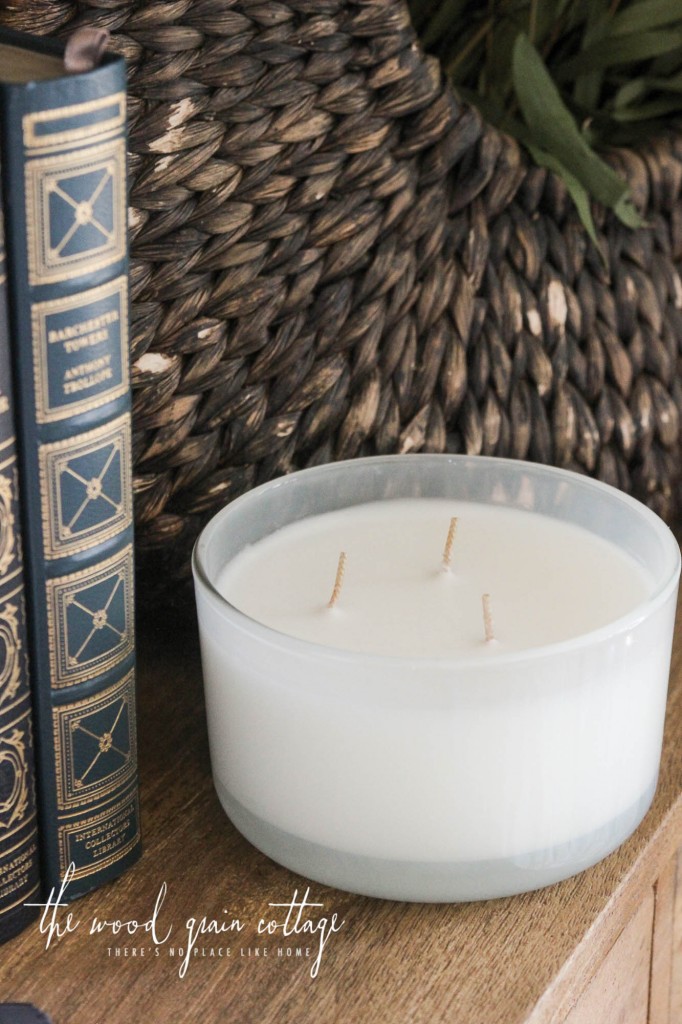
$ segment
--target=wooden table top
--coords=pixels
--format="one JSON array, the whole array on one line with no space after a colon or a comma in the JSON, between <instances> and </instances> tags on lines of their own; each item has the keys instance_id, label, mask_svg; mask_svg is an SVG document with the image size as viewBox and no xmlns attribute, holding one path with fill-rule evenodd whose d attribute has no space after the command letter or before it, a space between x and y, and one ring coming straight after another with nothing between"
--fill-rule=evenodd
<instances>
[{"instance_id":1,"label":"wooden table top","mask_svg":"<svg viewBox=\"0 0 682 1024\"><path fill-rule=\"evenodd\" d=\"M73 931L48 945L36 924L0 950L0 1000L32 1001L51 1014L55 1024L311 1024L340 1022L434 1024L548 1024L565 1018L595 964L606 954L667 860L682 843L682 611L678 608L678 629L673 661L662 770L654 806L634 836L614 854L582 875L538 892L507 899L464 905L412 905L357 897L305 881L261 855L240 836L224 815L213 791L207 747L198 646L195 634L144 626L141 631L138 683L141 790L145 851L142 860L120 880L71 905ZM309 900L324 905L309 913L315 923L336 913L344 925L327 939L316 978L311 977L319 946L319 933L289 936L257 934L260 919L282 922L285 910L268 907L301 897L310 884ZM93 931L93 921L150 921L163 882L168 887L156 918L157 941L172 934L154 950L154 936L140 929L134 934ZM187 949L187 920L230 922L237 918L243 927L223 934L201 934L183 977L180 949ZM65 923L66 911L61 909L56 920Z\"/></svg>"}]
</instances>

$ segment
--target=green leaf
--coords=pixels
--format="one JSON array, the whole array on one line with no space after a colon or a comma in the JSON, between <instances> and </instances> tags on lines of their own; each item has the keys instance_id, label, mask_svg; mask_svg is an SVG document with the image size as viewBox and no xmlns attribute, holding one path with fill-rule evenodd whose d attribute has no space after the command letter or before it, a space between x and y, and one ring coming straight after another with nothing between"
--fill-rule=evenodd
<instances>
[{"instance_id":1,"label":"green leaf","mask_svg":"<svg viewBox=\"0 0 682 1024\"><path fill-rule=\"evenodd\" d=\"M444 33L461 18L466 0L442 0L424 28L421 32L422 45L427 49L441 38Z\"/></svg>"},{"instance_id":2,"label":"green leaf","mask_svg":"<svg viewBox=\"0 0 682 1024\"><path fill-rule=\"evenodd\" d=\"M644 224L644 220L634 205L627 185L624 181L625 191L619 200L612 207L614 214L628 227L635 229L640 227Z\"/></svg>"},{"instance_id":3,"label":"green leaf","mask_svg":"<svg viewBox=\"0 0 682 1024\"><path fill-rule=\"evenodd\" d=\"M589 194L613 210L626 223L632 226L640 221L630 198L627 184L590 149L560 95L540 56L525 35L520 34L516 41L513 58L514 83L519 104L534 146L549 154L565 168Z\"/></svg>"},{"instance_id":4,"label":"green leaf","mask_svg":"<svg viewBox=\"0 0 682 1024\"><path fill-rule=\"evenodd\" d=\"M682 92L682 72L663 78L652 77L645 80L650 88L673 93Z\"/></svg>"},{"instance_id":5,"label":"green leaf","mask_svg":"<svg viewBox=\"0 0 682 1024\"><path fill-rule=\"evenodd\" d=\"M511 96L512 76L512 60L513 48L516 37L521 29L517 21L505 17L500 20L491 36L485 68L485 76L486 94L496 94L507 99Z\"/></svg>"},{"instance_id":6,"label":"green leaf","mask_svg":"<svg viewBox=\"0 0 682 1024\"><path fill-rule=\"evenodd\" d=\"M623 64L636 63L682 48L682 31L677 30L644 32L620 37L605 37L592 45L579 54L560 63L556 69L556 80L561 81L569 81L582 74Z\"/></svg>"},{"instance_id":7,"label":"green leaf","mask_svg":"<svg viewBox=\"0 0 682 1024\"><path fill-rule=\"evenodd\" d=\"M613 100L613 105L615 109L628 106L631 102L641 99L649 91L650 87L646 78L641 77L632 79L624 84L617 92Z\"/></svg>"},{"instance_id":8,"label":"green leaf","mask_svg":"<svg viewBox=\"0 0 682 1024\"><path fill-rule=\"evenodd\" d=\"M651 61L649 66L648 73L655 77L663 77L667 78L679 72L682 68L682 49L659 57Z\"/></svg>"},{"instance_id":9,"label":"green leaf","mask_svg":"<svg viewBox=\"0 0 682 1024\"><path fill-rule=\"evenodd\" d=\"M581 30L589 19L594 10L595 5L598 5L608 12L608 0L571 0L567 7L567 16L568 14L567 26L570 32Z\"/></svg>"},{"instance_id":10,"label":"green leaf","mask_svg":"<svg viewBox=\"0 0 682 1024\"><path fill-rule=\"evenodd\" d=\"M473 57L476 53L477 49L483 45L484 41L492 26L492 19L488 19L480 24L469 36L467 40L455 54L445 62L445 72L455 83L460 75L466 78L466 71L471 66ZM475 64L481 64L477 56Z\"/></svg>"},{"instance_id":11,"label":"green leaf","mask_svg":"<svg viewBox=\"0 0 682 1024\"><path fill-rule=\"evenodd\" d=\"M618 36L644 32L679 22L682 18L682 11L680 7L680 0L641 0L624 9L617 11L612 20L610 28L610 34Z\"/></svg>"},{"instance_id":12,"label":"green leaf","mask_svg":"<svg viewBox=\"0 0 682 1024\"><path fill-rule=\"evenodd\" d=\"M560 23L569 5L573 6L574 0L536 0L536 10L535 14L536 34L535 40L537 45L539 41L543 41L555 28Z\"/></svg>"},{"instance_id":13,"label":"green leaf","mask_svg":"<svg viewBox=\"0 0 682 1024\"><path fill-rule=\"evenodd\" d=\"M473 91L458 86L457 92L462 98L476 107L487 122L494 124L502 131L513 136L526 146L531 140L529 131L523 123L506 112L494 96L482 96Z\"/></svg>"},{"instance_id":14,"label":"green leaf","mask_svg":"<svg viewBox=\"0 0 682 1024\"><path fill-rule=\"evenodd\" d=\"M611 117L622 123L657 119L682 110L682 96L676 97L663 97L643 104L628 106L614 111Z\"/></svg>"},{"instance_id":15,"label":"green leaf","mask_svg":"<svg viewBox=\"0 0 682 1024\"><path fill-rule=\"evenodd\" d=\"M511 135L524 145L536 163L552 171L562 178L575 205L582 224L602 256L591 211L589 193L573 174L553 155L533 144L529 130L521 121L508 114L504 114L496 107L476 95L466 97L476 104L484 117L489 121L497 123L502 130Z\"/></svg>"},{"instance_id":16,"label":"green leaf","mask_svg":"<svg viewBox=\"0 0 682 1024\"><path fill-rule=\"evenodd\" d=\"M607 108L613 117L619 118L621 110L626 112L624 120L628 120L626 111L639 101L657 101L659 97L654 95L661 92L675 95L682 93L682 71L678 74L665 78L650 77L646 76L631 79L621 86L615 94L609 108Z\"/></svg>"},{"instance_id":17,"label":"green leaf","mask_svg":"<svg viewBox=\"0 0 682 1024\"><path fill-rule=\"evenodd\" d=\"M603 85L603 73L599 71L587 72L577 77L574 86L574 100L577 105L586 109L591 110L595 108L598 103Z\"/></svg>"},{"instance_id":18,"label":"green leaf","mask_svg":"<svg viewBox=\"0 0 682 1024\"><path fill-rule=\"evenodd\" d=\"M557 174L564 182L575 205L582 223L595 246L600 248L592 215L589 196L582 184L554 156L539 148L531 145L527 147L533 158L538 165L543 166Z\"/></svg>"},{"instance_id":19,"label":"green leaf","mask_svg":"<svg viewBox=\"0 0 682 1024\"><path fill-rule=\"evenodd\" d=\"M609 3L605 0L593 0L587 6L587 16L580 47L581 51L586 50L601 40L606 32L609 21ZM603 84L603 71L598 69L590 68L578 76L575 81L573 95L576 105L590 111L594 109L598 103Z\"/></svg>"}]
</instances>

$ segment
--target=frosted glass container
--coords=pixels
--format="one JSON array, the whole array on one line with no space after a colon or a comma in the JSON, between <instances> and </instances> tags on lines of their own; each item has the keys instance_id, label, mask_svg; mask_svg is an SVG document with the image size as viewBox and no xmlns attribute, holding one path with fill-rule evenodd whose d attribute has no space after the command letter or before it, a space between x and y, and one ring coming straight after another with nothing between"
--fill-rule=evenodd
<instances>
[{"instance_id":1,"label":"frosted glass container","mask_svg":"<svg viewBox=\"0 0 682 1024\"><path fill-rule=\"evenodd\" d=\"M528 463L493 458L421 454L363 459L305 470L256 488L219 512L200 535L193 559L213 779L222 806L241 833L268 857L311 879L361 894L401 900L452 902L505 896L549 885L591 866L621 844L638 825L653 799L659 766L680 562L679 548L665 524L647 508L611 487L569 472ZM561 641L508 651L504 645L443 655L395 656L344 650L293 637L242 613L221 595L217 585L226 566L248 547L299 520L352 506L410 498L447 498L460 503L520 510L528 515L527 559L534 559L533 529L538 515L583 528L615 546L646 573L646 594L616 620ZM595 585L586 562L584 592Z\"/></svg>"}]
</instances>

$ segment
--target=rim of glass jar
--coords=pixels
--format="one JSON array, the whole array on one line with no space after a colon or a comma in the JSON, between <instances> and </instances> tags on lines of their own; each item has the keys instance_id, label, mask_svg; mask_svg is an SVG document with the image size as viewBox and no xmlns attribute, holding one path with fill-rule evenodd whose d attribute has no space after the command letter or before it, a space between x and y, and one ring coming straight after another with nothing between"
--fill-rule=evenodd
<instances>
[{"instance_id":1,"label":"rim of glass jar","mask_svg":"<svg viewBox=\"0 0 682 1024\"><path fill-rule=\"evenodd\" d=\"M611 485L573 471L538 463L492 456L475 456L463 454L414 453L374 456L321 464L278 477L254 488L230 502L217 512L202 529L193 547L191 563L194 576L238 627L261 642L290 652L338 660L355 662L359 658L374 663L404 665L409 663L451 665L463 668L474 666L483 668L549 657L595 645L632 630L665 603L678 584L681 564L680 549L672 531L658 515L641 502ZM453 463L483 463L515 467L537 475L551 475L570 478L573 484L586 490L606 493L626 506L655 532L670 551L672 568L656 584L652 593L630 611L604 626L565 640L518 650L488 652L485 658L455 652L444 655L389 655L348 650L318 643L290 635L265 624L238 609L219 592L209 577L201 556L208 534L239 507L256 501L264 492L290 485L302 476L322 476L345 467L385 463L390 460L411 460L416 458L447 461Z\"/></svg>"}]
</instances>

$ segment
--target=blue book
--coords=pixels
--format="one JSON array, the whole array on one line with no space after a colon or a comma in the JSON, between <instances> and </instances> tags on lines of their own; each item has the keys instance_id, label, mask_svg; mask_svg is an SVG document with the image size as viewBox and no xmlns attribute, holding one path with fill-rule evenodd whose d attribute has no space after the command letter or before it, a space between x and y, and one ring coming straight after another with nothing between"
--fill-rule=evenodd
<instances>
[{"instance_id":1,"label":"blue book","mask_svg":"<svg viewBox=\"0 0 682 1024\"><path fill-rule=\"evenodd\" d=\"M35 902L39 887L37 826L31 703L29 680L19 505L15 415L11 377L6 292L6 267L2 216L0 210L0 943L10 939L35 917L37 910L24 904Z\"/></svg>"},{"instance_id":2,"label":"blue book","mask_svg":"<svg viewBox=\"0 0 682 1024\"><path fill-rule=\"evenodd\" d=\"M124 61L106 53L93 70L67 74L62 45L0 29L0 158L7 248L11 362L15 388L36 762L41 866L44 892L57 888L69 871L68 898L78 896L120 873L140 852L135 714L134 584L126 210L126 85Z\"/></svg>"}]
</instances>

